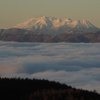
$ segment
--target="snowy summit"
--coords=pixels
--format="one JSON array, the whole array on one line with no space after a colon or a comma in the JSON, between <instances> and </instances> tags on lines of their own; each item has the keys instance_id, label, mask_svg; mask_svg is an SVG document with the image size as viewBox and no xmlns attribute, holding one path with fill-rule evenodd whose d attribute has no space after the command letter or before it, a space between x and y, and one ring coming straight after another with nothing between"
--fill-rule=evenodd
<instances>
[{"instance_id":1,"label":"snowy summit","mask_svg":"<svg viewBox=\"0 0 100 100\"><path fill-rule=\"evenodd\" d=\"M99 28L98 28L88 21L86 20L74 20L74 21L68 18L64 19L60 19L52 17L47 17L44 16L40 17L36 17L31 19L27 21L22 23L15 26L17 28L24 29L32 31L36 33L47 34L55 34L70 33L71 31L82 32L94 32L99 30Z\"/></svg>"}]
</instances>

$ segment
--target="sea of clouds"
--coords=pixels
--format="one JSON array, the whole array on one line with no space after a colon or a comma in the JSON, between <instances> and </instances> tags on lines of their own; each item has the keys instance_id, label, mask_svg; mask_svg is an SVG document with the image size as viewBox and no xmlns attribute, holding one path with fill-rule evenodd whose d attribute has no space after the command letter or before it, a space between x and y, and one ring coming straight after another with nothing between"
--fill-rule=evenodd
<instances>
[{"instance_id":1,"label":"sea of clouds","mask_svg":"<svg viewBox=\"0 0 100 100\"><path fill-rule=\"evenodd\" d=\"M45 79L57 81L61 83L65 83L74 87L79 88L91 90L98 90L96 91L100 92L100 43L27 43L7 42L0 42L0 76L3 77L13 77L32 78Z\"/></svg>"}]
</instances>

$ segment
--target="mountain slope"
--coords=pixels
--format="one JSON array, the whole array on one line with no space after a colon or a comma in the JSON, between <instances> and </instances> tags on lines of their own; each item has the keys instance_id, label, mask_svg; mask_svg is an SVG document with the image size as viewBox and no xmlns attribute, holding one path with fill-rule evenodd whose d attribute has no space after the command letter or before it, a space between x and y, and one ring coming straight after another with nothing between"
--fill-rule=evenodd
<instances>
[{"instance_id":1,"label":"mountain slope","mask_svg":"<svg viewBox=\"0 0 100 100\"><path fill-rule=\"evenodd\" d=\"M26 42L86 42L84 43L93 42L100 42L100 29L93 25L93 24L86 20L76 20L74 21L68 18L69 19L60 19L52 17L48 17L42 16L44 17L39 17L33 18L25 22L18 25L13 28L7 29L0 29L0 40L5 41L9 41Z\"/></svg>"},{"instance_id":2,"label":"mountain slope","mask_svg":"<svg viewBox=\"0 0 100 100\"><path fill-rule=\"evenodd\" d=\"M76 20L74 21L70 19L60 19L52 17L48 17L42 16L43 17L39 17L33 18L27 21L17 25L16 24L15 28L27 29L25 30L34 31L35 33L42 34L56 34L56 35L64 33L71 33L72 31L76 31L77 33L90 32L94 32L99 30L98 28L88 21L86 20Z\"/></svg>"},{"instance_id":3,"label":"mountain slope","mask_svg":"<svg viewBox=\"0 0 100 100\"><path fill-rule=\"evenodd\" d=\"M84 33L84 34L82 33L78 34L75 32L74 31L70 34L66 33L58 35L41 34L37 34L34 32L22 29L12 28L11 29L3 30L5 29L0 30L0 40L3 41L10 41L25 42L75 42L73 43L77 42L80 43L78 42L83 42L87 43L91 42L95 43L93 42L100 42L100 31L93 33L89 32L91 33Z\"/></svg>"}]
</instances>

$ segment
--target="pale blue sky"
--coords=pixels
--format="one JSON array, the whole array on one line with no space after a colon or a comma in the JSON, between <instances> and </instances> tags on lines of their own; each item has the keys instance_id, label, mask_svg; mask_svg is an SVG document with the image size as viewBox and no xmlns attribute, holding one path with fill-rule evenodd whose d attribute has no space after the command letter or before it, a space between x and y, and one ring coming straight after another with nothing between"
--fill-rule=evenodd
<instances>
[{"instance_id":1,"label":"pale blue sky","mask_svg":"<svg viewBox=\"0 0 100 100\"><path fill-rule=\"evenodd\" d=\"M40 16L52 16L58 18L70 18L74 20L77 19L84 19L88 20L98 27L100 28L100 0L0 0L0 28L9 28L15 26L15 25L25 21L33 17Z\"/></svg>"}]
</instances>

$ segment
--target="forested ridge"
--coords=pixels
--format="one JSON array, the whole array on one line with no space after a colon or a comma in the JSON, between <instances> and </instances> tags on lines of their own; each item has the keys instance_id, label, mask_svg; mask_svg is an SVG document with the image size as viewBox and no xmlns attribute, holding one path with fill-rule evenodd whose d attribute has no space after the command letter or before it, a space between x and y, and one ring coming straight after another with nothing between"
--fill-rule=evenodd
<instances>
[{"instance_id":1,"label":"forested ridge","mask_svg":"<svg viewBox=\"0 0 100 100\"><path fill-rule=\"evenodd\" d=\"M58 82L50 81L46 80L30 79L11 78L10 79L8 78L0 78L0 100L100 100L100 94L96 93L98 92L93 91L89 91L80 89L73 88L70 86L65 85L67 84L61 84Z\"/></svg>"}]
</instances>

